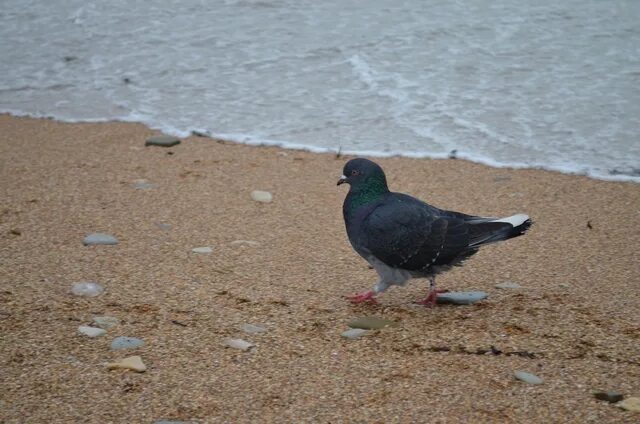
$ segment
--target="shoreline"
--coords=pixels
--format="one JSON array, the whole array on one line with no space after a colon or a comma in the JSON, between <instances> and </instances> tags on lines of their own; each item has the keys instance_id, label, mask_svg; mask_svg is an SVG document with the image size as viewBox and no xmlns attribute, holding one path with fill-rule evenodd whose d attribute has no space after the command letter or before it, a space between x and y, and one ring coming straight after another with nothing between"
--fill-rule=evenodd
<instances>
[{"instance_id":1,"label":"shoreline","mask_svg":"<svg viewBox=\"0 0 640 424\"><path fill-rule=\"evenodd\" d=\"M335 154L353 157L360 156L374 158L399 158L433 160L450 159L461 160L494 168L513 170L523 169L547 171L568 175L581 176L603 181L640 183L640 169L633 169L635 175L625 174L617 169L611 169L605 170L606 174L574 170L577 165L571 166L561 166L529 165L525 163L515 162L508 164L504 164L491 158L467 155L458 153L456 149L446 153L432 153L415 151L399 152L395 151L389 152L362 150L363 151L344 150L340 147L335 148L312 146L299 143L277 140L265 140L246 134L214 134L207 130L192 130L188 132L153 126L139 120L106 119L84 120L66 120L48 115L37 115L8 110L1 110L0 115L18 118L41 119L70 124L87 124L106 123L139 124L156 131L179 138L200 137L257 147L273 147L288 150L297 150L320 154Z\"/></svg>"},{"instance_id":2,"label":"shoreline","mask_svg":"<svg viewBox=\"0 0 640 424\"><path fill-rule=\"evenodd\" d=\"M527 213L535 222L528 234L482 250L462 266L438 277L439 288L453 290L484 290L489 299L470 306L415 307L411 302L424 296L426 281L414 280L404 288L392 288L379 298L379 306L353 306L343 296L371 288L377 276L351 248L345 233L341 210L346 188L335 186L347 157L192 137L171 148L144 146L146 138L159 133L138 123L71 123L0 115L0 167L2 206L0 210L0 385L0 422L38 422L154 422L162 419L203 422L504 422L635 422L638 415L594 398L595 390L616 390L628 396L640 397L640 291L640 252L635 247L640 236L640 186L632 182L614 182L544 170L494 168L463 160L394 157L375 159L385 169L391 190L408 193L441 208L491 216ZM350 319L376 315L398 324L352 341L341 337ZM78 329L100 315L117 317L121 323L94 339L76 334ZM104 364L133 355L140 355L148 369L143 373L107 369ZM94 280L106 288L103 294L89 299L70 294L73 283ZM83 237L94 232L113 234L120 242L114 246L83 246ZM140 337L146 345L126 351L111 351L110 342L118 336ZM256 345L248 353L223 346L225 338L241 338ZM512 378L517 369L543 377L542 385L529 385ZM249 195L254 189L272 192L272 203L256 203ZM266 327L265 333L249 334L241 330L243 323ZM497 283L516 282L519 289L498 289ZM196 254L192 248L211 246L212 253ZM141 179L152 185L144 190L134 187Z\"/></svg>"}]
</instances>

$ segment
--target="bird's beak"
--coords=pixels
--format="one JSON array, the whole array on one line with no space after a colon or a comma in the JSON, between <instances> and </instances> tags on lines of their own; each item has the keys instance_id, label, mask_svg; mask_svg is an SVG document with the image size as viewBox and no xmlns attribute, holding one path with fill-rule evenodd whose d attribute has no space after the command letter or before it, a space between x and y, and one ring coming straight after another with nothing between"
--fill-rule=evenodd
<instances>
[{"instance_id":1,"label":"bird's beak","mask_svg":"<svg viewBox=\"0 0 640 424\"><path fill-rule=\"evenodd\" d=\"M337 185L340 185L346 182L347 182L347 177L343 175L342 175L339 180L338 179Z\"/></svg>"}]
</instances>

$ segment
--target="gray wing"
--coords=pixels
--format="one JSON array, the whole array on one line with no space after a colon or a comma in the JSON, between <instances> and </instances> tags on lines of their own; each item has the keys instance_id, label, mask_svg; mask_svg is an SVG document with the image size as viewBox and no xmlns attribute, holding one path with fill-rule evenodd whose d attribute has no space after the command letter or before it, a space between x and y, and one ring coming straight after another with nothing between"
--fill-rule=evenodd
<instances>
[{"instance_id":1,"label":"gray wing","mask_svg":"<svg viewBox=\"0 0 640 424\"><path fill-rule=\"evenodd\" d=\"M468 226L463 220L454 216L439 216L436 209L426 204L408 196L391 196L374 210L364 220L361 230L360 245L373 254L377 259L394 268L399 268L411 271L421 271L442 260L452 260L462 253L468 250L469 243Z\"/></svg>"}]
</instances>

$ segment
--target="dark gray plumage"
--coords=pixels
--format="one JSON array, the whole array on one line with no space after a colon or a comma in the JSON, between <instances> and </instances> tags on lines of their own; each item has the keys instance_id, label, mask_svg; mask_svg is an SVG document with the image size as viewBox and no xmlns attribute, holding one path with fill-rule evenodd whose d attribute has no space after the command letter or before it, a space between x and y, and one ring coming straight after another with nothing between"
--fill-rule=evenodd
<instances>
[{"instance_id":1,"label":"dark gray plumage","mask_svg":"<svg viewBox=\"0 0 640 424\"><path fill-rule=\"evenodd\" d=\"M436 301L435 276L455 265L459 265L485 245L522 235L533 224L527 215L519 214L502 219L469 215L457 212L441 210L406 194L390 192L382 168L370 160L359 158L348 161L344 168L344 173L338 182L351 184L343 206L343 211L347 233L353 248L376 269L380 277L374 289L351 297L352 302L375 301L374 297L392 285L404 285L411 278L429 278L431 283L428 297L419 303L432 306Z\"/></svg>"}]
</instances>

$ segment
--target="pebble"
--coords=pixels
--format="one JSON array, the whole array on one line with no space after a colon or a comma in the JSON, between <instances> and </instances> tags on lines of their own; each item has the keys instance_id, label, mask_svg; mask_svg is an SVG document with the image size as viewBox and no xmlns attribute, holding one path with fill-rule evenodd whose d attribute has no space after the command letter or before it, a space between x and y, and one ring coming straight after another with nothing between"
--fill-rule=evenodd
<instances>
[{"instance_id":1,"label":"pebble","mask_svg":"<svg viewBox=\"0 0 640 424\"><path fill-rule=\"evenodd\" d=\"M111 344L111 350L118 350L135 348L144 346L144 341L140 339L133 337L129 337L121 336L114 339Z\"/></svg>"},{"instance_id":2,"label":"pebble","mask_svg":"<svg viewBox=\"0 0 640 424\"><path fill-rule=\"evenodd\" d=\"M636 412L640 412L640 397L630 397L626 399L625 399L620 402L616 403L616 407L617 406L626 410Z\"/></svg>"},{"instance_id":3,"label":"pebble","mask_svg":"<svg viewBox=\"0 0 640 424\"><path fill-rule=\"evenodd\" d=\"M340 335L343 337L351 339L356 339L369 333L370 333L370 331L365 329L357 328L352 328L350 329L345 331Z\"/></svg>"},{"instance_id":4,"label":"pebble","mask_svg":"<svg viewBox=\"0 0 640 424\"><path fill-rule=\"evenodd\" d=\"M488 297L487 292L477 291L471 291L467 292L450 292L442 293L438 294L436 299L437 303L442 304L446 304L467 305L475 303L484 299Z\"/></svg>"},{"instance_id":5,"label":"pebble","mask_svg":"<svg viewBox=\"0 0 640 424\"><path fill-rule=\"evenodd\" d=\"M231 242L232 245L243 245L258 246L260 242L248 240L236 240Z\"/></svg>"},{"instance_id":6,"label":"pebble","mask_svg":"<svg viewBox=\"0 0 640 424\"><path fill-rule=\"evenodd\" d=\"M256 345L241 339L236 339L228 338L224 340L223 344L226 346L244 351L247 351Z\"/></svg>"},{"instance_id":7,"label":"pebble","mask_svg":"<svg viewBox=\"0 0 640 424\"><path fill-rule=\"evenodd\" d=\"M78 332L91 338L98 337L103 335L107 333L106 332L105 330L101 328L97 328L89 326L79 326L78 328Z\"/></svg>"},{"instance_id":8,"label":"pebble","mask_svg":"<svg viewBox=\"0 0 640 424\"><path fill-rule=\"evenodd\" d=\"M154 424L197 424L196 422L188 421L190 422L184 421L172 421L162 420L160 421L155 421Z\"/></svg>"},{"instance_id":9,"label":"pebble","mask_svg":"<svg viewBox=\"0 0 640 424\"><path fill-rule=\"evenodd\" d=\"M142 190L155 188L155 185L145 180L136 180L133 185L134 188Z\"/></svg>"},{"instance_id":10,"label":"pebble","mask_svg":"<svg viewBox=\"0 0 640 424\"><path fill-rule=\"evenodd\" d=\"M94 297L99 295L104 292L104 288L99 284L95 282L81 282L73 284L71 291L74 295L86 297Z\"/></svg>"},{"instance_id":11,"label":"pebble","mask_svg":"<svg viewBox=\"0 0 640 424\"><path fill-rule=\"evenodd\" d=\"M537 385L542 384L543 380L539 377L533 374L523 371L515 371L514 373L514 377L519 380L530 384Z\"/></svg>"},{"instance_id":12,"label":"pebble","mask_svg":"<svg viewBox=\"0 0 640 424\"><path fill-rule=\"evenodd\" d=\"M267 191L261 191L257 190L251 192L251 198L255 201L259 202L268 203L272 201L273 197L271 193Z\"/></svg>"},{"instance_id":13,"label":"pebble","mask_svg":"<svg viewBox=\"0 0 640 424\"><path fill-rule=\"evenodd\" d=\"M361 317L350 320L347 324L351 328L368 330L381 329L391 326L397 325L396 322L376 317Z\"/></svg>"},{"instance_id":14,"label":"pebble","mask_svg":"<svg viewBox=\"0 0 640 424\"><path fill-rule=\"evenodd\" d=\"M172 225L167 223L156 223L156 226L161 229L165 231L170 230L172 227Z\"/></svg>"},{"instance_id":15,"label":"pebble","mask_svg":"<svg viewBox=\"0 0 640 424\"><path fill-rule=\"evenodd\" d=\"M94 245L114 245L118 244L118 240L115 237L108 234L100 233L94 233L86 236L83 241L83 244L87 246Z\"/></svg>"},{"instance_id":16,"label":"pebble","mask_svg":"<svg viewBox=\"0 0 640 424\"><path fill-rule=\"evenodd\" d=\"M495 285L495 288L502 289L518 289L522 287L522 286L516 283L510 282L503 282L505 283L500 283Z\"/></svg>"},{"instance_id":17,"label":"pebble","mask_svg":"<svg viewBox=\"0 0 640 424\"><path fill-rule=\"evenodd\" d=\"M213 249L210 247L206 246L205 247L201 247L193 248L191 252L203 254L208 254L213 252Z\"/></svg>"},{"instance_id":18,"label":"pebble","mask_svg":"<svg viewBox=\"0 0 640 424\"><path fill-rule=\"evenodd\" d=\"M93 323L97 325L99 327L106 330L111 328L119 324L120 322L118 318L107 316L96 316L94 317L93 318Z\"/></svg>"},{"instance_id":19,"label":"pebble","mask_svg":"<svg viewBox=\"0 0 640 424\"><path fill-rule=\"evenodd\" d=\"M108 363L107 366L108 369L118 369L116 368L129 369L138 372L145 372L147 369L140 356L132 356L122 359L121 361L113 363Z\"/></svg>"},{"instance_id":20,"label":"pebble","mask_svg":"<svg viewBox=\"0 0 640 424\"><path fill-rule=\"evenodd\" d=\"M610 403L616 403L622 401L624 397L624 395L620 393L612 391L600 391L593 394L596 399L606 401Z\"/></svg>"},{"instance_id":21,"label":"pebble","mask_svg":"<svg viewBox=\"0 0 640 424\"><path fill-rule=\"evenodd\" d=\"M171 136L163 135L156 136L150 137L145 141L145 146L149 146L151 145L156 146L167 147L171 147L180 144L181 140L175 137Z\"/></svg>"},{"instance_id":22,"label":"pebble","mask_svg":"<svg viewBox=\"0 0 640 424\"><path fill-rule=\"evenodd\" d=\"M263 333L267 331L267 329L263 327L254 325L252 324L244 324L241 326L241 330L249 334L256 334Z\"/></svg>"}]
</instances>

